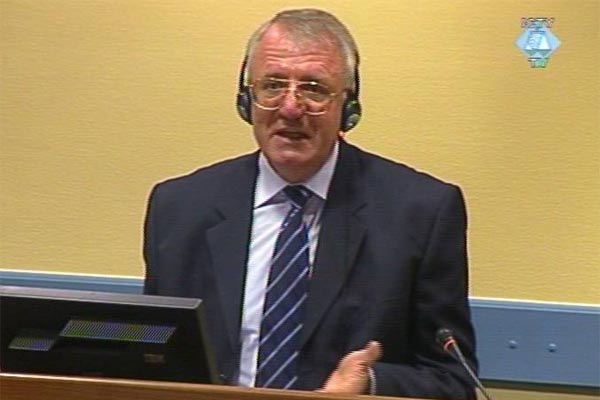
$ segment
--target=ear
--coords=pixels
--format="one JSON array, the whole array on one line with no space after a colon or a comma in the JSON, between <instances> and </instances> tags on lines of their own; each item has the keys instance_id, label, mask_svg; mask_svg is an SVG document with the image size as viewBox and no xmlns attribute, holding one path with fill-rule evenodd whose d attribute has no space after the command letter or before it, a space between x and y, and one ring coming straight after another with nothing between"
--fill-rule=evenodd
<instances>
[{"instance_id":1,"label":"ear","mask_svg":"<svg viewBox=\"0 0 600 400\"><path fill-rule=\"evenodd\" d=\"M250 91L246 83L246 72L248 60L246 55L242 62L238 79L238 93L236 97L236 109L239 115L243 120L252 125L252 103Z\"/></svg>"},{"instance_id":2,"label":"ear","mask_svg":"<svg viewBox=\"0 0 600 400\"><path fill-rule=\"evenodd\" d=\"M346 132L350 130L355 127L358 123L361 117L362 112L360 103L356 94L350 90L345 90L345 96L342 108L341 124L340 129L341 131Z\"/></svg>"}]
</instances>

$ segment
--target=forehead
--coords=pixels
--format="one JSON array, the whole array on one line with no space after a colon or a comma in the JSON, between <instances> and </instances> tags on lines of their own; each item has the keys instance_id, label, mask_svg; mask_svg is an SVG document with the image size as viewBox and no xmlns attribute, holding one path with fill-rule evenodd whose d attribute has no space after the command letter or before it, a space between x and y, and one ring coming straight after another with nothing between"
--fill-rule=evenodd
<instances>
[{"instance_id":1,"label":"forehead","mask_svg":"<svg viewBox=\"0 0 600 400\"><path fill-rule=\"evenodd\" d=\"M266 75L278 75L298 79L326 79L335 80L343 75L344 66L341 50L336 46L334 41L325 38L321 40L299 39L294 37L283 28L276 25L269 28L263 35L255 50L254 57L251 61L250 72L251 77L260 77Z\"/></svg>"}]
</instances>

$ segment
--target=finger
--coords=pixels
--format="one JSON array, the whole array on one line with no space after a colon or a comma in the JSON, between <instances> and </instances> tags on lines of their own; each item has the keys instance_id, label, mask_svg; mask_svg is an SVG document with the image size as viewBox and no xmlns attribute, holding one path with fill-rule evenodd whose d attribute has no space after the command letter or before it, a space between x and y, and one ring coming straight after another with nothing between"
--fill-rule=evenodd
<instances>
[{"instance_id":1,"label":"finger","mask_svg":"<svg viewBox=\"0 0 600 400\"><path fill-rule=\"evenodd\" d=\"M381 358L382 354L382 348L380 343L376 341L369 341L363 350L365 351L365 361L369 366L371 365Z\"/></svg>"},{"instance_id":2,"label":"finger","mask_svg":"<svg viewBox=\"0 0 600 400\"><path fill-rule=\"evenodd\" d=\"M354 351L346 355L341 361L340 365L358 363L367 367L371 366L373 364L381 357L382 353L381 346L379 342L373 341L369 341L365 347L359 350Z\"/></svg>"}]
</instances>

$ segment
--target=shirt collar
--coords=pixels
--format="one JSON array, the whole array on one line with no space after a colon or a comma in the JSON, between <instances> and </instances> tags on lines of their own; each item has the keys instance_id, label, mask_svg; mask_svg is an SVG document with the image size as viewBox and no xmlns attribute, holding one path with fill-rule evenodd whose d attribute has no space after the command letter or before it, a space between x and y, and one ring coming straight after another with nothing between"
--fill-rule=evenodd
<instances>
[{"instance_id":1,"label":"shirt collar","mask_svg":"<svg viewBox=\"0 0 600 400\"><path fill-rule=\"evenodd\" d=\"M255 209L273 200L281 191L285 186L290 184L279 176L272 167L262 152L260 152L258 160L258 165L259 169L256 186L254 205ZM323 200L326 200L329 187L337 161L339 152L339 142L336 140L333 150L321 168L312 176L304 182L299 183L306 187Z\"/></svg>"}]
</instances>

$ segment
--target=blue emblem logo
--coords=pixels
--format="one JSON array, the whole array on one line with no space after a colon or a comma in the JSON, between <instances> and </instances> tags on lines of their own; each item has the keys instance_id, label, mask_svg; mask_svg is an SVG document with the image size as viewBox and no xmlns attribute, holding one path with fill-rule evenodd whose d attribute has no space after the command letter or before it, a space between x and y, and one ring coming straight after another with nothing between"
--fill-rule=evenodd
<instances>
[{"instance_id":1,"label":"blue emblem logo","mask_svg":"<svg viewBox=\"0 0 600 400\"><path fill-rule=\"evenodd\" d=\"M561 43L560 41L550 30L554 22L554 18L547 18L540 17L536 18L521 18L521 26L524 30L515 42L516 46L525 54L532 68L546 68L550 55L554 53Z\"/></svg>"}]
</instances>

